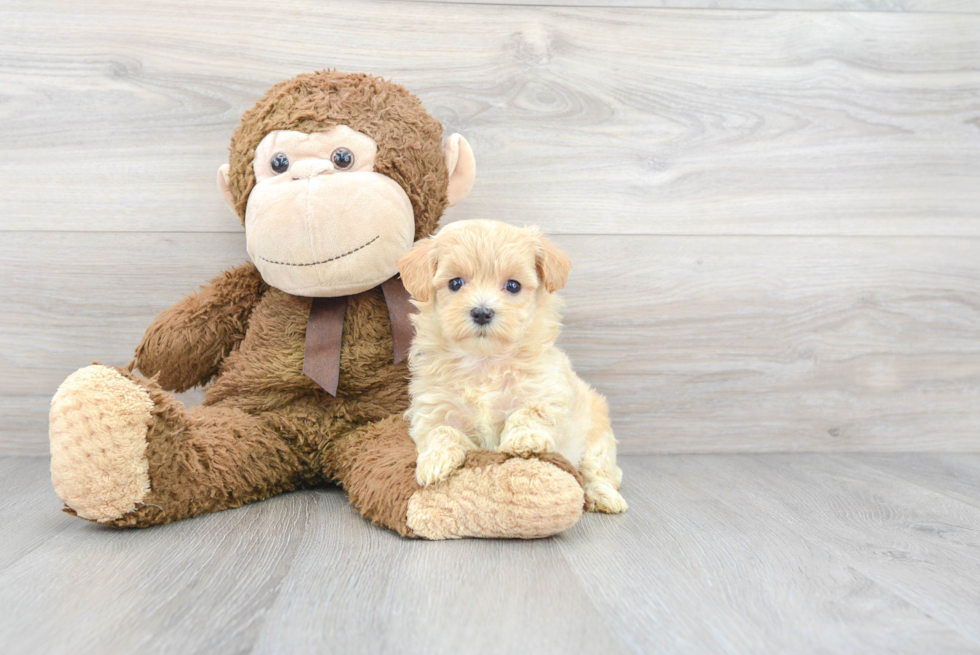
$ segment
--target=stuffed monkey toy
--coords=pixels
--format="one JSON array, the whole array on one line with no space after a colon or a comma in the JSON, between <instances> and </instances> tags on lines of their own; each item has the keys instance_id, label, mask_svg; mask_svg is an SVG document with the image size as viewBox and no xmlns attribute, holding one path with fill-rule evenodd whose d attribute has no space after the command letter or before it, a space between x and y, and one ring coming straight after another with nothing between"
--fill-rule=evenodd
<instances>
[{"instance_id":1,"label":"stuffed monkey toy","mask_svg":"<svg viewBox=\"0 0 980 655\"><path fill-rule=\"evenodd\" d=\"M443 128L404 87L371 75L321 71L276 84L245 114L231 141L229 162L218 170L219 188L244 225L251 263L232 268L158 316L149 327L129 367L87 366L69 376L53 396L50 417L51 481L69 513L87 520L118 527L145 527L235 507L295 489L337 482L363 516L402 535L434 539L469 537L542 537L570 528L582 513L584 496L576 470L560 456L552 454L524 459L491 452L471 451L464 467L450 479L421 489L414 479L416 452L402 415L408 406L406 353L412 334L408 296L397 276L397 262L417 240L432 235L444 210L467 195L475 174L474 154L459 134L442 140ZM202 406L188 409L170 393L210 383Z\"/></svg>"}]
</instances>

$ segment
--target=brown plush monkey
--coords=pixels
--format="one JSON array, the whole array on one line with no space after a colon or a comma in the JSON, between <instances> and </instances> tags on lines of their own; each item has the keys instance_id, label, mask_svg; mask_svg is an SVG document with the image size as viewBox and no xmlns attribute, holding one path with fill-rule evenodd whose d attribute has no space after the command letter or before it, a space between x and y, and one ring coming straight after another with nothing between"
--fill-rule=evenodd
<instances>
[{"instance_id":1,"label":"brown plush monkey","mask_svg":"<svg viewBox=\"0 0 980 655\"><path fill-rule=\"evenodd\" d=\"M219 170L219 188L245 224L250 263L227 271L162 314L150 326L129 368L93 365L76 371L61 385L52 402L50 421L51 469L54 487L73 515L103 524L144 527L238 506L293 489L331 482L342 484L360 514L399 533L435 539L471 536L536 537L556 533L574 524L582 512L583 493L574 468L557 454L525 459L484 452L472 452L463 470L447 481L422 489L414 481L415 449L401 415L408 405L405 353L409 339L406 295L396 276L398 259L418 240L433 233L445 207L468 194L476 168L468 144L456 134L442 142L442 127L405 88L374 76L325 71L278 83L245 115L231 142L230 163ZM170 394L210 382L204 404L188 410ZM150 380L133 374L134 366Z\"/></svg>"}]
</instances>

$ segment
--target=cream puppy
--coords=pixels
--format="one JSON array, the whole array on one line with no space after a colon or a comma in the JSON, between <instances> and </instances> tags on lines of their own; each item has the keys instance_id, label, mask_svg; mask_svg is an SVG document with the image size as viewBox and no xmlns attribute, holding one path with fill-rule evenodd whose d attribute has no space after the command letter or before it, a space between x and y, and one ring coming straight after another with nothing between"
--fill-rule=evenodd
<instances>
[{"instance_id":1,"label":"cream puppy","mask_svg":"<svg viewBox=\"0 0 980 655\"><path fill-rule=\"evenodd\" d=\"M409 354L411 404L406 416L418 453L416 476L423 487L446 478L461 466L469 449L482 448L523 456L558 451L580 470L584 478L586 503L590 510L614 513L626 511L627 504L618 492L622 474L616 463L616 444L610 425L606 401L573 372L569 359L555 344L560 328L560 299L553 293L565 285L570 268L569 259L533 228L519 228L495 221L477 220L450 223L433 237L419 241L399 263L402 280L421 313L412 317L417 332Z\"/></svg>"}]
</instances>

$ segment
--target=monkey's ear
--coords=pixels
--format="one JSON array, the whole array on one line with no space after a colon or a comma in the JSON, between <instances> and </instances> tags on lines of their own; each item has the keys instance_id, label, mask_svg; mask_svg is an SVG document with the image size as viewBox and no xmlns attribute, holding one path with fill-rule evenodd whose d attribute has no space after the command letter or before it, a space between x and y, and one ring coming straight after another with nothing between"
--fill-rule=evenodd
<instances>
[{"instance_id":1,"label":"monkey's ear","mask_svg":"<svg viewBox=\"0 0 980 655\"><path fill-rule=\"evenodd\" d=\"M567 281L571 266L570 259L552 243L543 237L539 237L539 244L536 256L536 268L540 281L548 292L553 292L563 288Z\"/></svg>"},{"instance_id":2,"label":"monkey's ear","mask_svg":"<svg viewBox=\"0 0 980 655\"><path fill-rule=\"evenodd\" d=\"M415 299L421 302L428 302L432 285L432 280L436 271L435 244L432 238L427 238L416 242L412 250L403 256L398 263L398 267L404 287Z\"/></svg>"},{"instance_id":3,"label":"monkey's ear","mask_svg":"<svg viewBox=\"0 0 980 655\"><path fill-rule=\"evenodd\" d=\"M447 193L449 206L453 206L468 195L474 183L476 166L472 150L465 138L458 134L453 134L446 138L443 144L443 148L447 169L449 173L449 184Z\"/></svg>"},{"instance_id":4,"label":"monkey's ear","mask_svg":"<svg viewBox=\"0 0 980 655\"><path fill-rule=\"evenodd\" d=\"M218 187L224 199L233 213L237 216L238 214L235 201L231 193L229 185L230 167L227 163L218 168L217 179Z\"/></svg>"}]
</instances>

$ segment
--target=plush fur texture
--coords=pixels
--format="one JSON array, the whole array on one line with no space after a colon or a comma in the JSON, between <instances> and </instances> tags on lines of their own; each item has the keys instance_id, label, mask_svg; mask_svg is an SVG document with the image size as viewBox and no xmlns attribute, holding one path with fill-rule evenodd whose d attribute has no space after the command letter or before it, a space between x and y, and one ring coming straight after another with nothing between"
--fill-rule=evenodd
<instances>
[{"instance_id":1,"label":"plush fur texture","mask_svg":"<svg viewBox=\"0 0 980 655\"><path fill-rule=\"evenodd\" d=\"M407 413L418 452L417 482L426 486L448 478L462 464L469 449L485 448L523 457L557 451L582 471L588 507L597 511L623 512L627 505L618 492L622 474L616 463L616 447L604 399L575 374L567 357L555 344L560 331L559 300L553 292L564 286L570 269L569 259L533 228L519 228L495 221L462 221L443 228L436 236L421 242L399 263L406 287L415 297L420 313L413 317L417 332L409 355L411 407Z\"/></svg>"},{"instance_id":2,"label":"plush fur texture","mask_svg":"<svg viewBox=\"0 0 980 655\"><path fill-rule=\"evenodd\" d=\"M540 538L571 528L579 518L584 497L581 479L567 461L559 455L542 454L539 459L510 458L507 454L470 450L460 470L445 483L426 488L424 492L413 495L408 504L408 525L419 536L431 539L454 539L476 534L491 537Z\"/></svg>"},{"instance_id":3,"label":"plush fur texture","mask_svg":"<svg viewBox=\"0 0 980 655\"><path fill-rule=\"evenodd\" d=\"M322 71L298 76L276 85L250 110L243 115L241 125L232 137L230 153L230 190L244 224L248 197L255 183L252 161L257 147L266 134L275 130L292 130L310 133L327 130L336 125L344 125L372 137L378 145L375 171L392 178L405 190L415 210L416 240L433 232L447 204L448 174L442 148L443 126L423 108L419 99L402 86L371 75Z\"/></svg>"},{"instance_id":4,"label":"plush fur texture","mask_svg":"<svg viewBox=\"0 0 980 655\"><path fill-rule=\"evenodd\" d=\"M135 353L136 360L143 371L154 371L158 376L157 381L162 388L179 392L207 384L217 375L220 364L242 340L252 311L265 292L269 289L253 265L244 265L224 272L196 293L161 313L147 330Z\"/></svg>"},{"instance_id":5,"label":"plush fur texture","mask_svg":"<svg viewBox=\"0 0 980 655\"><path fill-rule=\"evenodd\" d=\"M377 287L350 297L344 323L337 394L333 398L302 372L307 321L312 301L268 286L251 263L227 271L159 316L148 329L129 368L89 367L71 376L53 402L51 418L52 477L70 513L112 525L144 527L238 506L289 490L333 482L346 488L355 507L368 519L409 536L542 536L573 524L582 511L581 497L569 491L580 484L561 460L544 458L534 467L518 467L497 459L473 466L465 485L420 488L415 479L415 450L402 414L408 407L407 364L393 364L391 327L382 291ZM317 131L342 123L377 140L377 169L398 182L412 200L418 237L432 233L447 202L447 172L441 144L442 128L403 87L378 78L325 71L275 85L244 118L232 141L229 187L242 217L254 182L251 156L264 134L277 129ZM170 392L210 382L204 404L187 410ZM473 490L521 489L512 496L497 494L474 505ZM471 510L492 515L490 524L466 518ZM410 505L418 508L415 521L409 526Z\"/></svg>"}]
</instances>

